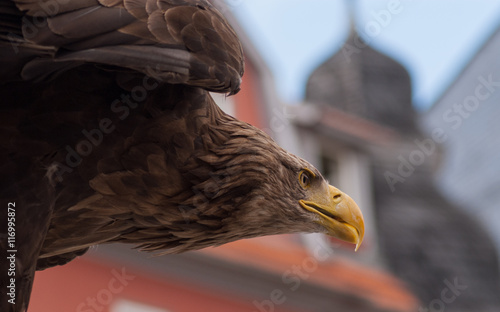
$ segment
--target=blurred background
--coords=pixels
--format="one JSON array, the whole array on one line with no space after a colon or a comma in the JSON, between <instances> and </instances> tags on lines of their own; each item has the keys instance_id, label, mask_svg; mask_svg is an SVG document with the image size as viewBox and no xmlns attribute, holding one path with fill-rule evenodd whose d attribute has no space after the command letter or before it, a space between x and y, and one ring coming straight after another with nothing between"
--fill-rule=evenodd
<instances>
[{"instance_id":1,"label":"blurred background","mask_svg":"<svg viewBox=\"0 0 500 312\"><path fill-rule=\"evenodd\" d=\"M227 112L268 132L281 146L313 163L335 185L352 196L364 212L366 228L365 241L356 254L351 246L319 234L273 236L235 242L219 247L180 255L152 256L119 244L97 246L69 264L37 273L30 306L31 311L187 312L198 311L306 312L347 311L500 311L500 280L498 254L500 247L500 122L500 2L492 0L468 1L449 0L431 1L364 0L360 1L324 0L229 0L216 3L240 36L246 53L246 69L241 92L232 97L217 96L218 104Z\"/></svg>"}]
</instances>

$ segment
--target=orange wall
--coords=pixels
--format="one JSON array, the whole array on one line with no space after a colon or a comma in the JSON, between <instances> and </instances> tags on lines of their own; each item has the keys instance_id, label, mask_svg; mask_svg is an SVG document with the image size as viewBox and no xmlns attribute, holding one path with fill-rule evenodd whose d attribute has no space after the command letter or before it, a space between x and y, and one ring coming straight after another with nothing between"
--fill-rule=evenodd
<instances>
[{"instance_id":1,"label":"orange wall","mask_svg":"<svg viewBox=\"0 0 500 312\"><path fill-rule=\"evenodd\" d=\"M147 304L173 312L222 312L259 311L252 303L253 298L239 298L185 282L176 278L160 279L153 277L137 268L130 267L114 266L109 263L99 263L84 257L73 261L67 265L38 272L36 274L30 305L28 311L43 312L91 312L95 311L108 312L113 300L121 298ZM286 311L285 310L277 308L274 312ZM116 277L122 275L122 279Z\"/></svg>"},{"instance_id":2,"label":"orange wall","mask_svg":"<svg viewBox=\"0 0 500 312\"><path fill-rule=\"evenodd\" d=\"M262 95L258 81L259 77L252 63L247 60L245 64L245 72L243 78L240 92L234 96L235 98L235 117L250 124L262 129L266 126L263 119L264 113L263 111L264 107L264 103L262 103Z\"/></svg>"}]
</instances>

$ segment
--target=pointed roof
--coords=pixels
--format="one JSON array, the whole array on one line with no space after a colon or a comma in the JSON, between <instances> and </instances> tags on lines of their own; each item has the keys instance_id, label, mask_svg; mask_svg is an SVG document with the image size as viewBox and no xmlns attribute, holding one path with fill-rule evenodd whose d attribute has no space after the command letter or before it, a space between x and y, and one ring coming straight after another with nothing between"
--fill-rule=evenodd
<instances>
[{"instance_id":1,"label":"pointed roof","mask_svg":"<svg viewBox=\"0 0 500 312\"><path fill-rule=\"evenodd\" d=\"M405 132L412 132L415 128L415 114L411 101L411 83L409 75L405 68L395 60L375 50L366 44L352 26L351 32L343 47L314 71L308 81L306 91L306 100L309 102L329 105L347 112Z\"/></svg>"}]
</instances>

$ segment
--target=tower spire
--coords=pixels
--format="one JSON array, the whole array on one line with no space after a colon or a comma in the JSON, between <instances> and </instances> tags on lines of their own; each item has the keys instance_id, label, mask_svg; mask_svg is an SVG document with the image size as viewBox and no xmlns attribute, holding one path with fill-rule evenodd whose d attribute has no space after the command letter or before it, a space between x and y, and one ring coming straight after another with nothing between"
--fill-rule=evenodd
<instances>
[{"instance_id":1,"label":"tower spire","mask_svg":"<svg viewBox=\"0 0 500 312\"><path fill-rule=\"evenodd\" d=\"M349 21L349 31L351 34L355 32L356 30L356 13L357 1L355 0L345 0L346 3L347 13Z\"/></svg>"}]
</instances>

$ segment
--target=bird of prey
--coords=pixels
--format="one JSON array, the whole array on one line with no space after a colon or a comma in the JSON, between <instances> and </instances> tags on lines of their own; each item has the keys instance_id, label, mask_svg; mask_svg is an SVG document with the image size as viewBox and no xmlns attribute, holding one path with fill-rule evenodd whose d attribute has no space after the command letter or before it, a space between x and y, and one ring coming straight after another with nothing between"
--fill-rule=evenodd
<instances>
[{"instance_id":1,"label":"bird of prey","mask_svg":"<svg viewBox=\"0 0 500 312\"><path fill-rule=\"evenodd\" d=\"M85 252L91 245L114 242L131 243L143 250L177 253L218 245L240 239L273 234L305 232L322 232L360 246L365 232L361 211L349 196L327 183L318 170L306 161L283 150L265 133L224 113L210 96L210 91L232 95L239 91L243 70L243 51L236 34L222 15L207 0L0 0L0 90L1 94L0 147L2 222L1 232L2 264L1 273L2 311L26 311L35 271L66 263Z\"/></svg>"}]
</instances>

